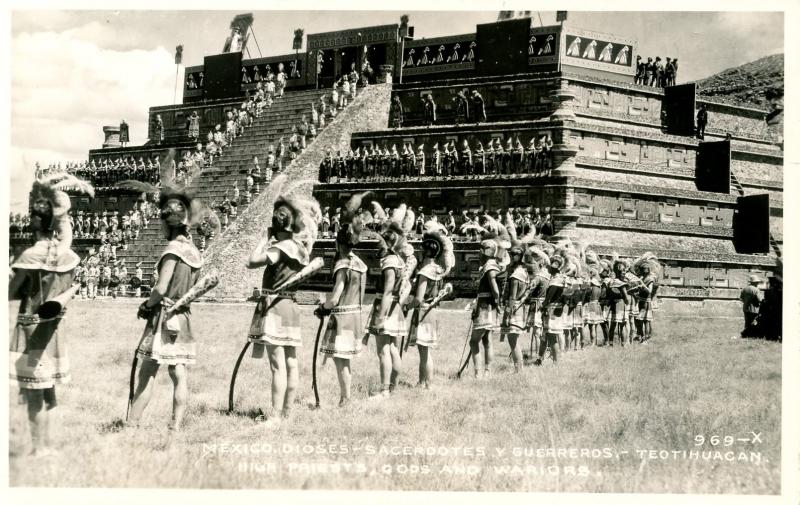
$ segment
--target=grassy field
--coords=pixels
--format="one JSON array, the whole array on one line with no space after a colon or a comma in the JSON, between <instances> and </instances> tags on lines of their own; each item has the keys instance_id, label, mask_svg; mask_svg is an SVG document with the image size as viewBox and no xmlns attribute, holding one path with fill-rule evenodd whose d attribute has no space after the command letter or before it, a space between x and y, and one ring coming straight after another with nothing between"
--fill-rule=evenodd
<instances>
[{"instance_id":1,"label":"grassy field","mask_svg":"<svg viewBox=\"0 0 800 505\"><path fill-rule=\"evenodd\" d=\"M20 486L420 490L455 490L775 494L780 492L781 350L778 344L737 339L740 320L664 319L657 322L658 337L646 346L595 348L565 354L558 367L527 368L519 375L512 374L507 344L495 341L494 376L488 380L474 380L468 371L460 381L448 378L456 370L468 322L465 312L448 311L437 314L443 341L434 355L437 371L435 390L425 391L407 387L416 383L418 356L413 348L405 355L403 385L391 399L376 402L365 399L379 385L374 343L353 363L353 403L345 409L337 409L338 389L333 363L319 368L323 409L312 411L311 358L317 322L309 309L305 314L306 333L301 356L301 388L293 420L270 432L252 419L268 401L269 378L267 361L244 358L237 385L239 414L225 415L229 378L249 323L253 305L196 305L192 323L200 342L198 364L190 370L190 402L184 430L167 443L167 427L171 406L171 386L165 370L160 373L153 399L140 428L115 431L110 427L125 414L130 363L144 323L135 319L136 305L127 301L89 303L73 301L63 328L68 331L73 383L60 387L55 435L61 455L34 460L16 455L27 449L29 437L24 407L17 404L16 387L10 387L10 485ZM691 459L691 450L705 451L713 457L747 457L745 461ZM737 441L727 448L722 437L752 438L751 432L761 433L759 443ZM707 439L703 446L694 446L698 434ZM712 447L711 436L720 435L721 444ZM650 451L669 451L667 460Z\"/></svg>"}]
</instances>

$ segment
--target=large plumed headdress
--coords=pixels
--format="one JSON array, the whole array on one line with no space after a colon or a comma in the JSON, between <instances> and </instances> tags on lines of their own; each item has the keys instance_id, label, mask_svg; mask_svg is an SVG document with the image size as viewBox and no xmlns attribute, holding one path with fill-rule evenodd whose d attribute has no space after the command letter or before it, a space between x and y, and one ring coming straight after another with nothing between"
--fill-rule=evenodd
<instances>
[{"instance_id":1,"label":"large plumed headdress","mask_svg":"<svg viewBox=\"0 0 800 505\"><path fill-rule=\"evenodd\" d=\"M285 230L293 234L293 239L304 245L309 256L317 237L319 225L322 221L322 212L318 201L312 197L310 191L301 191L302 187L316 184L316 180L304 179L289 183L286 174L281 174L274 178L267 190L269 197L274 198L272 207L274 212L283 207L287 208L291 214L291 222L283 223ZM273 235L279 230L273 230Z\"/></svg>"},{"instance_id":2,"label":"large plumed headdress","mask_svg":"<svg viewBox=\"0 0 800 505\"><path fill-rule=\"evenodd\" d=\"M661 265L656 256L651 252L646 252L634 260L631 268L634 274L640 277L644 277L643 268L645 266L649 267L651 274L659 278L662 270Z\"/></svg>"},{"instance_id":3,"label":"large plumed headdress","mask_svg":"<svg viewBox=\"0 0 800 505\"><path fill-rule=\"evenodd\" d=\"M144 193L157 195L159 207L161 211L160 218L170 227L184 226L188 229L206 223L214 235L218 234L221 228L219 220L215 212L200 199L196 198L193 192L188 188L176 185L164 184L159 188L151 184L135 180L125 180L117 183L115 186Z\"/></svg>"},{"instance_id":4,"label":"large plumed headdress","mask_svg":"<svg viewBox=\"0 0 800 505\"><path fill-rule=\"evenodd\" d=\"M448 237L444 228L437 222L429 221L426 225L426 230L423 234L422 241L422 246L432 252L432 256L438 265L441 267L443 276L448 274L455 264L455 259L452 241Z\"/></svg>"},{"instance_id":5,"label":"large plumed headdress","mask_svg":"<svg viewBox=\"0 0 800 505\"><path fill-rule=\"evenodd\" d=\"M58 256L70 249L72 241L72 228L69 222L68 212L71 206L69 196L66 192L67 190L94 196L94 187L88 182L77 178L72 175L64 173L59 173L34 181L30 195L31 209L31 216L40 218L42 231L52 231L56 233L57 243L52 250L52 255Z\"/></svg>"},{"instance_id":6,"label":"large plumed headdress","mask_svg":"<svg viewBox=\"0 0 800 505\"><path fill-rule=\"evenodd\" d=\"M367 191L353 195L344 206L344 210L341 216L341 220L342 226L336 237L337 243L349 246L357 245L363 238L365 227L372 223L372 215L367 211L360 211L363 199L371 192Z\"/></svg>"}]
</instances>

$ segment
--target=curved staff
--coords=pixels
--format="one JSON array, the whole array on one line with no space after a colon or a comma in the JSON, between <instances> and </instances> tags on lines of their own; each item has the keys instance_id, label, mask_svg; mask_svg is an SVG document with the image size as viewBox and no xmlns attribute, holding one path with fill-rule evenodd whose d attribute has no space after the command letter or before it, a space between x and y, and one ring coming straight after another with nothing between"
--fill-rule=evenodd
<instances>
[{"instance_id":1,"label":"curved staff","mask_svg":"<svg viewBox=\"0 0 800 505\"><path fill-rule=\"evenodd\" d=\"M290 278L284 284L271 291L273 293L288 289L302 282L322 268L325 262L320 258L315 258L310 264L305 267L299 272ZM252 342L248 340L243 347L236 362L231 378L229 390L229 400L228 413L232 412L234 407L235 389L235 383L239 368L244 357Z\"/></svg>"},{"instance_id":2,"label":"curved staff","mask_svg":"<svg viewBox=\"0 0 800 505\"><path fill-rule=\"evenodd\" d=\"M30 197L30 228L34 233L35 243L20 254L10 265L9 300L20 300L16 324L9 338L9 378L16 383L26 404L32 444L31 455L42 456L52 454L49 411L57 406L55 385L69 382L69 364L66 353L66 336L59 324L65 315L64 306L80 286L71 286L75 278L75 269L80 263L79 257L71 250L72 230L67 214L71 202L65 191L70 187L93 196L93 188L89 184L70 175L58 174L34 182ZM53 311L44 310L49 302L58 302Z\"/></svg>"},{"instance_id":3,"label":"curved staff","mask_svg":"<svg viewBox=\"0 0 800 505\"><path fill-rule=\"evenodd\" d=\"M315 408L320 408L320 399L317 381L317 356L319 348L320 338L325 320L325 315L321 313L314 312L319 317L320 321L318 329L316 334L313 354L312 363L312 387L315 398Z\"/></svg>"},{"instance_id":4,"label":"curved staff","mask_svg":"<svg viewBox=\"0 0 800 505\"><path fill-rule=\"evenodd\" d=\"M248 332L248 339L253 345L251 357L263 360L265 350L268 357L271 374L271 404L262 418L266 427L276 427L282 418L289 419L299 381L299 368L297 358L297 348L302 346L300 309L295 300L296 283L289 286L289 281L309 271L314 262L310 262L310 255L322 217L318 202L311 197L293 193L301 186L314 181L301 180L284 187L288 179L284 174L273 180L268 189L269 194L276 196L272 206L272 221L267 234L258 244L249 257L247 267L251 269L266 267L262 279L262 293L256 306Z\"/></svg>"},{"instance_id":5,"label":"curved staff","mask_svg":"<svg viewBox=\"0 0 800 505\"><path fill-rule=\"evenodd\" d=\"M140 305L137 316L148 321L135 353L143 360L139 372L139 383L134 393L127 417L131 424L136 425L152 396L152 384L160 365L167 365L173 384L173 408L171 430L180 429L188 400L188 377L186 366L195 363L196 345L190 323L190 302L202 293L205 279L198 284L199 272L203 262L202 257L190 238L189 230L203 219L215 219L214 213L184 189L165 186L159 192L159 204L164 234L169 242L156 263L155 269L159 274L159 279L148 300ZM135 181L122 181L118 186L152 191L151 186Z\"/></svg>"},{"instance_id":6,"label":"curved staff","mask_svg":"<svg viewBox=\"0 0 800 505\"><path fill-rule=\"evenodd\" d=\"M243 347L236 361L232 374L229 388L228 407L228 413L232 413L234 406L234 401L235 383L239 368L244 357L246 352L252 343L248 340Z\"/></svg>"}]
</instances>

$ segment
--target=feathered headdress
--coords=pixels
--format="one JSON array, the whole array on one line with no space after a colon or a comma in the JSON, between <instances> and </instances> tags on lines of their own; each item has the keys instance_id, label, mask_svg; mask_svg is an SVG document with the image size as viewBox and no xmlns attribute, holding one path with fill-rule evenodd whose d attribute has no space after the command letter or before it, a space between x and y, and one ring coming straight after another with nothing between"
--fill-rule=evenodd
<instances>
[{"instance_id":1,"label":"feathered headdress","mask_svg":"<svg viewBox=\"0 0 800 505\"><path fill-rule=\"evenodd\" d=\"M318 201L310 195L310 191L300 191L301 186L314 185L317 181L310 179L303 179L287 184L288 178L284 173L274 178L268 189L268 194L273 197L273 210L285 205L292 212L293 218L292 228L294 235L294 240L304 245L309 256L317 238L319 225L322 221L322 213Z\"/></svg>"},{"instance_id":2,"label":"feathered headdress","mask_svg":"<svg viewBox=\"0 0 800 505\"><path fill-rule=\"evenodd\" d=\"M362 236L365 227L372 223L373 219L371 214L367 211L359 212L364 198L372 192L367 191L353 195L346 203L341 218L342 227L337 236L337 241L349 245L356 245L362 240Z\"/></svg>"},{"instance_id":3,"label":"feathered headdress","mask_svg":"<svg viewBox=\"0 0 800 505\"><path fill-rule=\"evenodd\" d=\"M56 231L58 242L52 253L59 255L70 249L72 241L72 228L69 222L68 213L70 206L70 199L67 190L94 196L94 188L90 183L67 173L58 173L33 182L30 199L33 205L32 214L39 212L41 217L45 217L50 212L52 217L49 223L43 222L43 231ZM47 202L49 209L39 209L41 202Z\"/></svg>"},{"instance_id":4,"label":"feathered headdress","mask_svg":"<svg viewBox=\"0 0 800 505\"><path fill-rule=\"evenodd\" d=\"M431 250L436 263L441 267L442 271L441 275L445 277L455 265L455 258L452 241L446 234L446 230L435 222L433 222L429 229L424 232L422 240L423 246Z\"/></svg>"},{"instance_id":5,"label":"feathered headdress","mask_svg":"<svg viewBox=\"0 0 800 505\"><path fill-rule=\"evenodd\" d=\"M661 266L656 256L651 252L646 252L634 260L632 266L632 270L634 274L640 277L644 277L642 270L644 266L648 266L651 274L659 278L661 273Z\"/></svg>"},{"instance_id":6,"label":"feathered headdress","mask_svg":"<svg viewBox=\"0 0 800 505\"><path fill-rule=\"evenodd\" d=\"M534 261L541 267L550 266L550 257L541 249L532 245L531 247L528 247L526 252L530 257Z\"/></svg>"}]
</instances>

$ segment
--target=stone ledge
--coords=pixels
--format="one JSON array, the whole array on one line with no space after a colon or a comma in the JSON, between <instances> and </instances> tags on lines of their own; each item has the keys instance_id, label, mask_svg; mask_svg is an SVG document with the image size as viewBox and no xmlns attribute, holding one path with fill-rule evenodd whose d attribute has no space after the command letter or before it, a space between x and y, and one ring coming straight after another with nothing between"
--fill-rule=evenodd
<instances>
[{"instance_id":1,"label":"stone ledge","mask_svg":"<svg viewBox=\"0 0 800 505\"><path fill-rule=\"evenodd\" d=\"M655 174L669 176L677 178L695 180L695 171L693 168L671 167L667 165L662 165L635 163L597 158L586 156L576 156L575 161L576 165L582 165L591 167L615 169L620 171L642 173L651 175Z\"/></svg>"},{"instance_id":2,"label":"stone ledge","mask_svg":"<svg viewBox=\"0 0 800 505\"><path fill-rule=\"evenodd\" d=\"M660 223L620 218L589 216L584 215L579 218L577 224L584 227L591 227L623 229L633 231L653 232L667 234L675 234L685 236L700 236L731 239L733 238L733 230L729 228L715 227L705 227L697 225L691 225L671 223Z\"/></svg>"},{"instance_id":3,"label":"stone ledge","mask_svg":"<svg viewBox=\"0 0 800 505\"><path fill-rule=\"evenodd\" d=\"M658 128L660 131L663 127L662 123L657 119L645 116L634 116L627 114L580 106L573 106L576 116L581 117L619 121L623 123L651 128ZM766 135L752 135L732 134L733 140L740 140L765 144L775 145L777 140L774 136ZM706 133L710 136L712 135L724 138L728 132L715 128L707 128Z\"/></svg>"},{"instance_id":4,"label":"stone ledge","mask_svg":"<svg viewBox=\"0 0 800 505\"><path fill-rule=\"evenodd\" d=\"M602 134L649 140L670 145L678 145L695 149L697 148L700 142L693 138L661 133L639 131L632 129L603 126L590 124L583 122L577 121L568 127L571 130L584 131ZM733 144L731 148L733 152L764 156L783 160L783 152L778 150L758 148L753 146L745 146Z\"/></svg>"},{"instance_id":5,"label":"stone ledge","mask_svg":"<svg viewBox=\"0 0 800 505\"><path fill-rule=\"evenodd\" d=\"M469 133L479 131L486 131L499 130L510 127L518 129L527 128L539 128L543 127L550 128L554 126L552 122L549 118L534 120L504 121L476 123L465 123L461 125L450 124L413 126L406 126L394 129L388 128L366 131L358 131L353 134L353 140L364 139L371 139L377 136L405 136L413 134L417 135L428 131L439 134L450 133Z\"/></svg>"},{"instance_id":6,"label":"stone ledge","mask_svg":"<svg viewBox=\"0 0 800 505\"><path fill-rule=\"evenodd\" d=\"M600 181L576 177L570 179L567 183L570 187L574 187L607 191L618 191L623 193L640 194L685 199L706 202L715 202L735 205L737 201L736 196L727 194L664 188L634 184L627 184L614 182Z\"/></svg>"},{"instance_id":7,"label":"stone ledge","mask_svg":"<svg viewBox=\"0 0 800 505\"><path fill-rule=\"evenodd\" d=\"M776 263L775 258L765 255L755 255L720 253L712 253L652 248L641 248L621 247L597 245L590 245L591 248L600 255L605 256L611 256L614 251L624 257L637 257L648 251L652 252L661 260L689 261L743 265L775 266Z\"/></svg>"},{"instance_id":8,"label":"stone ledge","mask_svg":"<svg viewBox=\"0 0 800 505\"><path fill-rule=\"evenodd\" d=\"M510 84L519 83L526 84L551 80L561 77L560 72L527 72L523 73L489 76L470 77L445 79L421 82L419 81L410 81L403 83L395 83L393 87L393 92L400 92L438 88L445 88L457 85L460 86L465 86L481 84Z\"/></svg>"}]
</instances>

